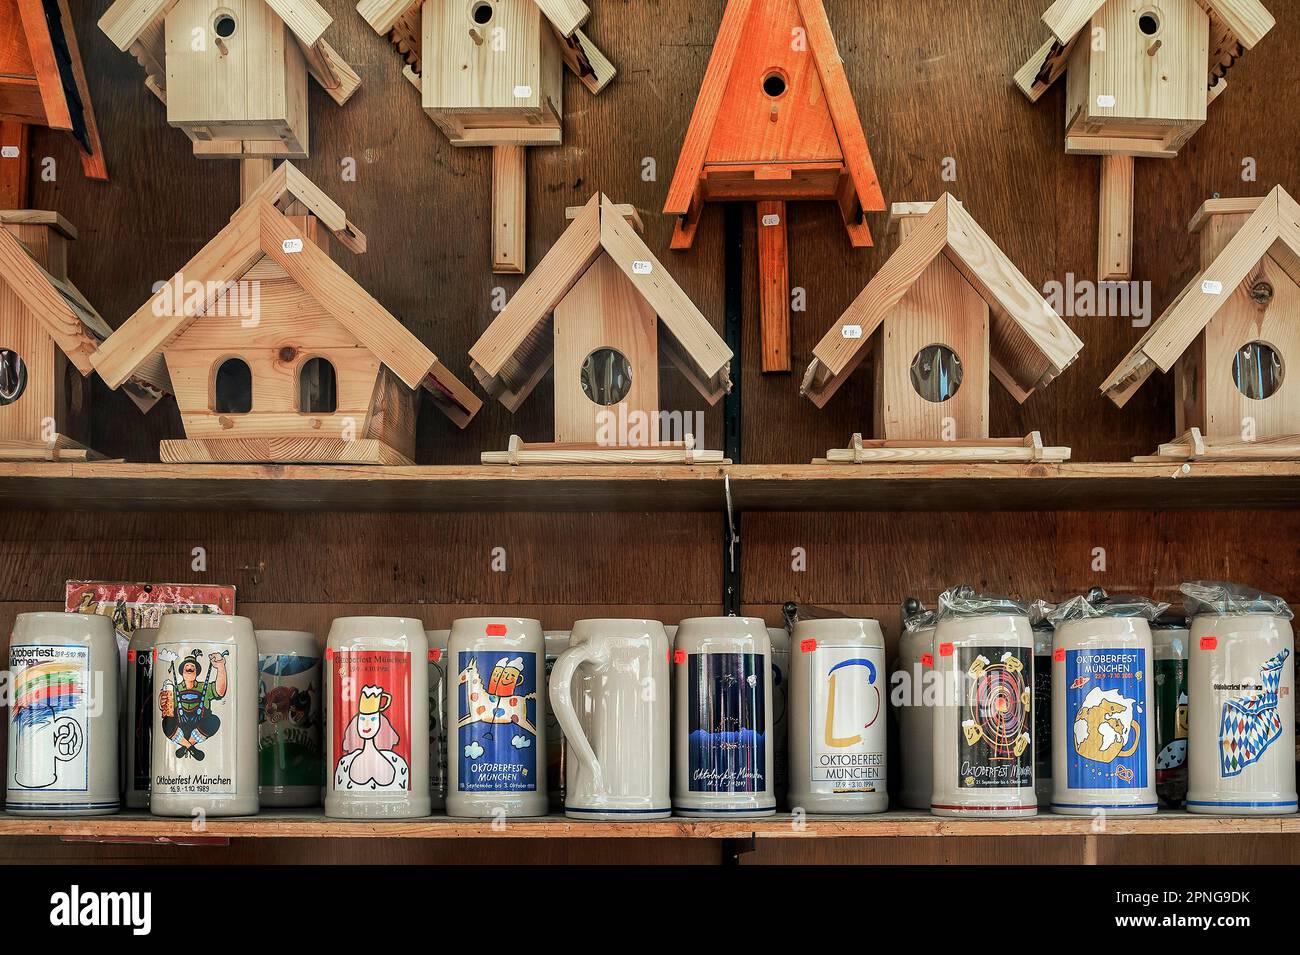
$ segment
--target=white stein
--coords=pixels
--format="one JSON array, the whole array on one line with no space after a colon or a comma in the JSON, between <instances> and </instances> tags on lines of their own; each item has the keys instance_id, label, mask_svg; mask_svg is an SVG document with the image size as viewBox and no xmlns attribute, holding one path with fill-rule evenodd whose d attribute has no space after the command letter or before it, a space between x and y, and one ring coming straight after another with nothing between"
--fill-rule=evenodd
<instances>
[{"instance_id":1,"label":"white stein","mask_svg":"<svg viewBox=\"0 0 1300 955\"><path fill-rule=\"evenodd\" d=\"M930 809L935 815L991 817L1029 816L1037 814L1033 761L1033 636L1026 608L1007 598L976 595L962 589L942 594L935 636L934 663L938 675L940 702L934 717L933 752L934 789Z\"/></svg>"},{"instance_id":2,"label":"white stein","mask_svg":"<svg viewBox=\"0 0 1300 955\"><path fill-rule=\"evenodd\" d=\"M1294 646L1289 608L1281 599L1227 584L1183 584L1190 621L1189 659L1189 787L1186 806L1190 812L1229 815L1277 815L1297 812L1295 757Z\"/></svg>"},{"instance_id":3,"label":"white stein","mask_svg":"<svg viewBox=\"0 0 1300 955\"><path fill-rule=\"evenodd\" d=\"M1053 790L1051 808L1056 814L1091 815L1100 809L1111 815L1144 815L1158 812L1155 782L1155 711L1153 646L1149 622L1169 606L1140 598L1105 598L1080 597L1064 602L1051 613L1055 636L1051 667Z\"/></svg>"},{"instance_id":4,"label":"white stein","mask_svg":"<svg viewBox=\"0 0 1300 955\"><path fill-rule=\"evenodd\" d=\"M772 650L773 709L774 754L773 771L774 788L779 807L787 804L789 769L788 745L789 741L789 685L791 669L791 637L788 629L769 627L768 632Z\"/></svg>"},{"instance_id":5,"label":"white stein","mask_svg":"<svg viewBox=\"0 0 1300 955\"><path fill-rule=\"evenodd\" d=\"M158 629L141 627L134 631L129 642L127 656L127 679L125 685L125 700L122 708L125 746L125 765L124 805L130 809L148 809L151 785L152 734L156 704L153 679L154 667L154 646Z\"/></svg>"},{"instance_id":6,"label":"white stein","mask_svg":"<svg viewBox=\"0 0 1300 955\"><path fill-rule=\"evenodd\" d=\"M738 617L689 618L679 623L674 648L674 811L681 816L757 817L775 815L776 803L772 768L774 759L771 643L764 620Z\"/></svg>"},{"instance_id":7,"label":"white stein","mask_svg":"<svg viewBox=\"0 0 1300 955\"><path fill-rule=\"evenodd\" d=\"M1036 619L1031 615L1034 638L1034 686L1033 747L1035 755L1035 789L1039 808L1050 808L1053 791L1053 760L1052 707L1053 679L1051 663L1053 650L1054 630L1050 622L1044 619Z\"/></svg>"},{"instance_id":8,"label":"white stein","mask_svg":"<svg viewBox=\"0 0 1300 955\"><path fill-rule=\"evenodd\" d=\"M9 650L10 688L6 800L7 812L22 815L99 815L117 812L120 806L118 748L119 706L119 657L113 624L108 617L75 613L39 612L17 614Z\"/></svg>"},{"instance_id":9,"label":"white stein","mask_svg":"<svg viewBox=\"0 0 1300 955\"><path fill-rule=\"evenodd\" d=\"M1184 618L1165 617L1152 625L1154 655L1154 684L1156 719L1156 776L1157 794L1164 809L1182 809L1186 798L1188 779L1187 765L1189 722L1188 685L1188 647L1189 633Z\"/></svg>"},{"instance_id":10,"label":"white stein","mask_svg":"<svg viewBox=\"0 0 1300 955\"><path fill-rule=\"evenodd\" d=\"M567 649L556 659L549 683L551 708L565 734L567 769L564 810L569 817L600 820L635 820L665 818L671 814L670 783L668 641L661 622L629 619L589 619L575 622Z\"/></svg>"},{"instance_id":11,"label":"white stein","mask_svg":"<svg viewBox=\"0 0 1300 955\"><path fill-rule=\"evenodd\" d=\"M552 709L548 705L546 720L546 770L548 786L548 808L554 811L563 811L565 807L566 763L566 747L564 733ZM545 656L545 670L542 685L547 687L556 660L569 647L570 630L546 630L544 634Z\"/></svg>"},{"instance_id":12,"label":"white stein","mask_svg":"<svg viewBox=\"0 0 1300 955\"><path fill-rule=\"evenodd\" d=\"M813 813L876 813L888 809L886 743L888 696L883 635L878 621L870 619L818 619L796 622L792 633L789 797L791 807Z\"/></svg>"},{"instance_id":13,"label":"white stein","mask_svg":"<svg viewBox=\"0 0 1300 955\"><path fill-rule=\"evenodd\" d=\"M255 631L259 657L259 762L260 780L259 799L261 807L298 808L320 805L324 758L321 727L325 701L322 690L322 655L316 636L308 631L259 629Z\"/></svg>"},{"instance_id":14,"label":"white stein","mask_svg":"<svg viewBox=\"0 0 1300 955\"><path fill-rule=\"evenodd\" d=\"M899 733L899 760L901 764L901 784L899 790L899 803L903 808L929 810L933 791L933 719L935 707L927 704L927 683L933 680L933 657L934 611L925 611L907 618L900 640L898 662L894 680L903 688L903 699L897 710Z\"/></svg>"},{"instance_id":15,"label":"white stein","mask_svg":"<svg viewBox=\"0 0 1300 955\"><path fill-rule=\"evenodd\" d=\"M425 630L428 646L429 759L431 810L441 810L445 808L447 781L447 768L446 691L447 684L446 675L449 629Z\"/></svg>"},{"instance_id":16,"label":"white stein","mask_svg":"<svg viewBox=\"0 0 1300 955\"><path fill-rule=\"evenodd\" d=\"M162 616L155 644L154 684L157 695L153 732L151 812L158 815L192 817L198 809L208 816L252 815L259 811L258 722L258 653L252 622L243 616L170 613Z\"/></svg>"}]
</instances>

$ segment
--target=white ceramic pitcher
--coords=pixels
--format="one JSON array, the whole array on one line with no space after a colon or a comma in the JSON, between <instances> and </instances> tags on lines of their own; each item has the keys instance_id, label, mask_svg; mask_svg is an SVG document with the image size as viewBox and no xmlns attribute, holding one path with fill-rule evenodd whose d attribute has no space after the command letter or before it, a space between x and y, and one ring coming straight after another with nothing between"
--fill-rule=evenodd
<instances>
[{"instance_id":1,"label":"white ceramic pitcher","mask_svg":"<svg viewBox=\"0 0 1300 955\"><path fill-rule=\"evenodd\" d=\"M588 619L575 622L568 648L556 660L549 683L551 705L567 741L566 815L588 819L659 819L671 815L670 785L668 640L661 622L629 619Z\"/></svg>"}]
</instances>

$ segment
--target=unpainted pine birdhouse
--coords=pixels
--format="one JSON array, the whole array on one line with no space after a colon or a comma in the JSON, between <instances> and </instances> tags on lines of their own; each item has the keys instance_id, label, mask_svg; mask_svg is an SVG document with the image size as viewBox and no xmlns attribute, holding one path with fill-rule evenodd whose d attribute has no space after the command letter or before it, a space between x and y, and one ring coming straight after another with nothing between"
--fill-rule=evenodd
<instances>
[{"instance_id":1,"label":"unpainted pine birdhouse","mask_svg":"<svg viewBox=\"0 0 1300 955\"><path fill-rule=\"evenodd\" d=\"M1143 460L1259 460L1300 458L1300 384L1292 366L1300 361L1300 206L1280 185L1263 198L1211 199L1202 205L1188 227L1200 240L1200 271L1121 362L1100 390L1121 408L1155 371L1175 371L1176 438Z\"/></svg>"},{"instance_id":2,"label":"unpainted pine birdhouse","mask_svg":"<svg viewBox=\"0 0 1300 955\"><path fill-rule=\"evenodd\" d=\"M0 461L85 460L103 457L85 446L90 436L90 384L85 379L93 373L91 355L111 331L67 276L68 243L77 237L75 228L53 211L0 211L0 346ZM144 411L161 398L167 385L160 366L144 364L126 383L128 393Z\"/></svg>"},{"instance_id":3,"label":"unpainted pine birdhouse","mask_svg":"<svg viewBox=\"0 0 1300 955\"><path fill-rule=\"evenodd\" d=\"M461 428L468 424L482 403L410 332L331 259L331 236L353 252L365 251L365 239L340 207L290 164L284 162L238 210L228 224L99 348L91 362L111 388L123 383L142 362L160 354L165 359L187 438L161 442L163 462L410 464L414 459L417 389L428 389L439 409Z\"/></svg>"},{"instance_id":4,"label":"unpainted pine birdhouse","mask_svg":"<svg viewBox=\"0 0 1300 955\"><path fill-rule=\"evenodd\" d=\"M663 211L678 218L671 247L682 251L692 246L704 204L713 201L757 202L762 371L790 371L790 303L786 202L828 201L837 203L852 246L861 248L872 244L864 213L885 210L884 201L847 77L821 0L728 0Z\"/></svg>"},{"instance_id":5,"label":"unpainted pine birdhouse","mask_svg":"<svg viewBox=\"0 0 1300 955\"><path fill-rule=\"evenodd\" d=\"M1098 267L1101 280L1127 279L1132 275L1133 161L1135 157L1172 158L1206 121L1208 106L1227 88L1226 73L1245 50L1252 49L1275 24L1260 0L1056 0L1041 18L1052 34L1015 75L1017 85L1035 103L1062 74L1066 74L1065 152L1102 156Z\"/></svg>"},{"instance_id":6,"label":"unpainted pine birdhouse","mask_svg":"<svg viewBox=\"0 0 1300 955\"><path fill-rule=\"evenodd\" d=\"M895 203L891 220L901 236L898 248L819 343L803 380L802 393L822 408L870 353L874 377L873 438L854 437L852 448L828 451L827 461L837 463L962 461L1060 461L1068 459L1069 447L1043 447L1038 431L1023 438L990 438L989 409L990 379L997 379L1020 403L1061 374L1079 355L1083 343L954 197L947 193L935 203Z\"/></svg>"},{"instance_id":7,"label":"unpainted pine birdhouse","mask_svg":"<svg viewBox=\"0 0 1300 955\"><path fill-rule=\"evenodd\" d=\"M537 464L582 463L608 464L721 462L721 453L696 449L700 436L683 413L665 414L659 400L659 362L661 349L711 405L730 389L730 349L641 240L636 210L597 194L583 207L572 211L574 220L470 351L471 366L481 385L511 411L517 410L553 365L555 388L553 443L524 444L513 436L508 451L483 453L482 463Z\"/></svg>"},{"instance_id":8,"label":"unpainted pine birdhouse","mask_svg":"<svg viewBox=\"0 0 1300 955\"><path fill-rule=\"evenodd\" d=\"M493 146L493 271L521 274L525 269L526 146L559 145L563 137L563 72L565 64L593 94L601 91L616 74L613 66L582 29L591 12L583 0L360 0L356 9L379 34L388 36L407 62L403 72L419 91L424 111L455 146Z\"/></svg>"},{"instance_id":9,"label":"unpainted pine birdhouse","mask_svg":"<svg viewBox=\"0 0 1300 955\"><path fill-rule=\"evenodd\" d=\"M0 0L0 209L23 208L27 202L27 179L30 163L27 146L27 127L42 126L67 132L77 146L84 174L92 179L107 180L107 170L90 95L71 17L65 0Z\"/></svg>"},{"instance_id":10,"label":"unpainted pine birdhouse","mask_svg":"<svg viewBox=\"0 0 1300 955\"><path fill-rule=\"evenodd\" d=\"M195 155L214 158L303 158L309 153L308 75L315 79L339 105L345 104L361 83L355 72L323 37L333 20L315 0L116 0L99 21L100 28L123 52L131 52L146 72L146 85L166 106L168 123L184 131L193 142Z\"/></svg>"}]
</instances>

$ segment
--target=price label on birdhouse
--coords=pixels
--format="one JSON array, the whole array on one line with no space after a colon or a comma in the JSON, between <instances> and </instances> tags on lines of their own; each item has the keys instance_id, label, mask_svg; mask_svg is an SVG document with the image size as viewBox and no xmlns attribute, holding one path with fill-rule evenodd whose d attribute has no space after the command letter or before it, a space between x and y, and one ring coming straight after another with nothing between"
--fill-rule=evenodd
<instances>
[{"instance_id":1,"label":"price label on birdhouse","mask_svg":"<svg viewBox=\"0 0 1300 955\"><path fill-rule=\"evenodd\" d=\"M532 87L529 85L521 85L523 84L514 86L513 93L516 99L528 99L532 97L533 93Z\"/></svg>"},{"instance_id":2,"label":"price label on birdhouse","mask_svg":"<svg viewBox=\"0 0 1300 955\"><path fill-rule=\"evenodd\" d=\"M767 214L762 217L761 224L768 227L781 225L781 217L777 214Z\"/></svg>"},{"instance_id":3,"label":"price label on birdhouse","mask_svg":"<svg viewBox=\"0 0 1300 955\"><path fill-rule=\"evenodd\" d=\"M303 247L303 240L299 238L291 238L283 240L282 245L282 251L285 253L298 253L302 251Z\"/></svg>"},{"instance_id":4,"label":"price label on birdhouse","mask_svg":"<svg viewBox=\"0 0 1300 955\"><path fill-rule=\"evenodd\" d=\"M1223 286L1221 282L1207 279L1202 281L1201 288L1202 292L1209 295L1221 295L1223 291Z\"/></svg>"},{"instance_id":5,"label":"price label on birdhouse","mask_svg":"<svg viewBox=\"0 0 1300 955\"><path fill-rule=\"evenodd\" d=\"M1108 109L1115 107L1116 103L1116 98L1114 95L1106 94L1102 94L1097 97L1097 108Z\"/></svg>"},{"instance_id":6,"label":"price label on birdhouse","mask_svg":"<svg viewBox=\"0 0 1300 955\"><path fill-rule=\"evenodd\" d=\"M862 335L862 329L861 325L856 324L844 325L841 331L843 339L848 340L854 340L861 339Z\"/></svg>"},{"instance_id":7,"label":"price label on birdhouse","mask_svg":"<svg viewBox=\"0 0 1300 955\"><path fill-rule=\"evenodd\" d=\"M634 260L632 263L632 270L634 274L641 275L648 275L652 273L653 269L653 265L650 261L640 260Z\"/></svg>"},{"instance_id":8,"label":"price label on birdhouse","mask_svg":"<svg viewBox=\"0 0 1300 955\"><path fill-rule=\"evenodd\" d=\"M20 150L18 146L14 145L7 145L0 148L0 157L8 159L18 158L20 154Z\"/></svg>"}]
</instances>

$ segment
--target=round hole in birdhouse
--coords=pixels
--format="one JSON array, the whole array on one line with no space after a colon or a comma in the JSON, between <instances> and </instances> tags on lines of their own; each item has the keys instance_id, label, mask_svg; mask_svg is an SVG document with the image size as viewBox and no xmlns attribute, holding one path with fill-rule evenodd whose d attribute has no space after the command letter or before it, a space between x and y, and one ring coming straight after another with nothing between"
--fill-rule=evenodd
<instances>
[{"instance_id":1,"label":"round hole in birdhouse","mask_svg":"<svg viewBox=\"0 0 1300 955\"><path fill-rule=\"evenodd\" d=\"M213 30L216 35L223 39L227 39L231 37L235 34L237 27L237 22L232 12L224 10L221 10L216 13L213 19Z\"/></svg>"},{"instance_id":2,"label":"round hole in birdhouse","mask_svg":"<svg viewBox=\"0 0 1300 955\"><path fill-rule=\"evenodd\" d=\"M1139 30L1144 36L1153 37L1157 35L1160 31L1162 23L1159 13L1152 9L1146 9L1139 13L1138 18L1138 26Z\"/></svg>"},{"instance_id":3,"label":"round hole in birdhouse","mask_svg":"<svg viewBox=\"0 0 1300 955\"><path fill-rule=\"evenodd\" d=\"M1283 383L1285 371L1281 355L1271 346L1261 341L1253 341L1241 347L1234 356L1232 371L1234 383L1243 396L1255 400L1265 400L1275 395Z\"/></svg>"},{"instance_id":4,"label":"round hole in birdhouse","mask_svg":"<svg viewBox=\"0 0 1300 955\"><path fill-rule=\"evenodd\" d=\"M12 404L22 397L27 385L28 374L26 364L17 352L6 348L0 348L0 406Z\"/></svg>"},{"instance_id":5,"label":"round hole in birdhouse","mask_svg":"<svg viewBox=\"0 0 1300 955\"><path fill-rule=\"evenodd\" d=\"M630 391L632 383L632 369L629 361L622 353L613 348L603 347L590 352L581 367L580 379L583 392L590 401L600 406L611 406L625 399Z\"/></svg>"},{"instance_id":6,"label":"round hole in birdhouse","mask_svg":"<svg viewBox=\"0 0 1300 955\"><path fill-rule=\"evenodd\" d=\"M765 94L774 99L778 98L784 95L788 88L788 83L785 75L780 69L772 69L765 74L762 83L762 87Z\"/></svg>"},{"instance_id":7,"label":"round hole in birdhouse","mask_svg":"<svg viewBox=\"0 0 1300 955\"><path fill-rule=\"evenodd\" d=\"M962 361L955 351L943 344L931 344L919 350L911 363L910 378L914 390L926 401L941 403L953 397L960 388L963 377Z\"/></svg>"},{"instance_id":8,"label":"round hole in birdhouse","mask_svg":"<svg viewBox=\"0 0 1300 955\"><path fill-rule=\"evenodd\" d=\"M470 14L472 21L480 26L488 24L492 19L494 15L494 9L491 3L486 0L479 0L471 5Z\"/></svg>"}]
</instances>

